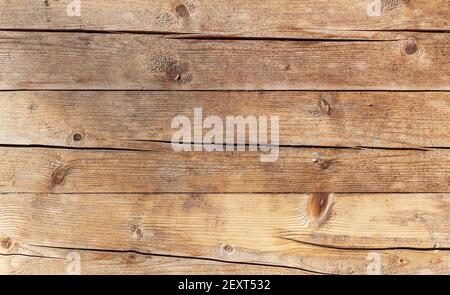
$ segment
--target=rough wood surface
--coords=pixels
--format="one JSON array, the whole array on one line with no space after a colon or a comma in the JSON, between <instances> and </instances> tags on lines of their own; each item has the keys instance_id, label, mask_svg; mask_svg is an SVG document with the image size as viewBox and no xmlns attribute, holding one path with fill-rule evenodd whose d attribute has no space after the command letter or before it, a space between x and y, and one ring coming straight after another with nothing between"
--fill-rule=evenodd
<instances>
[{"instance_id":1,"label":"rough wood surface","mask_svg":"<svg viewBox=\"0 0 450 295\"><path fill-rule=\"evenodd\" d=\"M61 275L70 274L93 275L175 275L289 275L306 275L312 273L294 268L242 263L233 263L202 259L157 256L149 254L143 254L132 252L71 250L61 249L49 249L38 247L25 246L32 255L22 254L0 255L0 273L11 275ZM81 268L79 272L71 267L74 261L70 256L75 254L80 256Z\"/></svg>"},{"instance_id":2,"label":"rough wood surface","mask_svg":"<svg viewBox=\"0 0 450 295\"><path fill-rule=\"evenodd\" d=\"M290 192L450 192L450 150L389 150L367 149L281 148L278 161L270 163L261 163L260 152L174 152L170 144L153 144L152 149L147 151L113 150L78 150L16 147L0 148L0 186L3 192L57 192L61 193L94 192Z\"/></svg>"},{"instance_id":3,"label":"rough wood surface","mask_svg":"<svg viewBox=\"0 0 450 295\"><path fill-rule=\"evenodd\" d=\"M48 0L44 1L26 0L16 1L0 0L0 29L101 30L196 34L221 34L235 36L258 37L301 37L305 35L332 35L339 31L410 30L450 30L449 15L450 4L448 0L416 0L412 1L400 0L380 0L381 8L380 15L367 12L374 0L365 0L361 1L351 0L318 1L312 0L243 1L233 0L172 0L168 1L152 0L114 0L81 0L80 16L69 17L66 12L69 1Z\"/></svg>"},{"instance_id":4,"label":"rough wood surface","mask_svg":"<svg viewBox=\"0 0 450 295\"><path fill-rule=\"evenodd\" d=\"M19 194L4 194L0 199L0 226L4 229L1 238L1 252L5 255L19 255L38 256L34 258L5 257L0 259L19 264L31 261L49 261L49 265L59 271L52 257L60 257L68 252L80 252L82 269L86 258L86 271L96 272L99 265L95 266L95 261L118 271L133 271L120 268L120 264L130 261L125 256L134 251L131 268L136 268L167 263L161 267L160 272L176 272L180 268L169 269L178 261L150 257L164 255L238 263L247 263L294 268L315 273L359 274L367 272L370 255L379 255L383 273L447 273L450 264L449 247L449 217L450 199L448 194L334 194L302 195L290 194L254 195L202 195L145 195ZM7 272L17 271L17 267L10 264L3 266ZM30 272L39 267L32 263L22 269ZM231 271L241 271L230 266ZM184 265L196 262L190 260Z\"/></svg>"},{"instance_id":5,"label":"rough wood surface","mask_svg":"<svg viewBox=\"0 0 450 295\"><path fill-rule=\"evenodd\" d=\"M450 0L403 0L276 0L245 1L197 0L82 0L80 16L67 15L68 0L0 0L0 274L67 274L72 253L80 258L80 272L86 274L370 274L374 265L384 274L450 274ZM202 107L204 116L278 116L280 120L280 152L278 162L261 163L261 152L174 152L170 144L174 132L170 121L179 114L193 118L193 109ZM380 16L369 9L380 2ZM256 146L247 139L238 146Z\"/></svg>"},{"instance_id":6,"label":"rough wood surface","mask_svg":"<svg viewBox=\"0 0 450 295\"><path fill-rule=\"evenodd\" d=\"M7 90L30 89L83 89L184 90L450 90L450 70L448 66L450 46L448 33L429 34L414 34L391 41L341 41L337 42L309 41L214 40L171 39L158 36L126 34L44 33L40 32L0 32L0 89Z\"/></svg>"},{"instance_id":7,"label":"rough wood surface","mask_svg":"<svg viewBox=\"0 0 450 295\"><path fill-rule=\"evenodd\" d=\"M171 141L174 131L171 127L171 120L178 115L185 115L193 120L194 108L203 108L203 118L214 115L218 116L224 120L229 114L239 114L243 116L278 116L280 120L280 144L285 145L313 146L413 148L450 147L450 92L245 92L112 92L104 91L96 92L72 91L54 92L0 92L0 145L41 145L100 148L124 148L147 149L151 141ZM74 138L78 133L82 138Z\"/></svg>"}]
</instances>

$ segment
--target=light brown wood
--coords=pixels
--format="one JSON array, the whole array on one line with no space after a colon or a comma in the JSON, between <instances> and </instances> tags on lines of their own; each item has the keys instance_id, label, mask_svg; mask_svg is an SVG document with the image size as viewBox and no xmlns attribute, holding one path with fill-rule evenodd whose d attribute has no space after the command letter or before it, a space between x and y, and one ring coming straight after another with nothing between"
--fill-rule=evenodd
<instances>
[{"instance_id":1,"label":"light brown wood","mask_svg":"<svg viewBox=\"0 0 450 295\"><path fill-rule=\"evenodd\" d=\"M0 29L46 29L128 31L196 34L220 34L251 37L301 37L306 35L333 35L340 31L383 30L450 30L449 18L449 0L417 0L413 1L399 0L381 0L381 15L368 13L368 7L376 0L365 0L361 1L349 0L319 1L309 0L248 1L194 0L170 1L148 0L81 0L80 16L71 17L67 15L67 6L71 1L62 1L50 0L44 1L24 0L15 2L0 0Z\"/></svg>"},{"instance_id":2,"label":"light brown wood","mask_svg":"<svg viewBox=\"0 0 450 295\"><path fill-rule=\"evenodd\" d=\"M171 141L176 130L171 128L171 122L177 115L185 115L193 121L195 108L202 108L204 117L215 115L225 121L226 116L278 116L280 120L280 145L289 145L355 147L355 146L405 148L450 147L450 92L248 92L104 92L72 92L68 91L54 92L19 92L0 92L0 144L43 145L101 148L126 148L145 149L150 147L148 141ZM74 139L75 134L80 134L81 138ZM205 129L203 135L210 130Z\"/></svg>"},{"instance_id":3,"label":"light brown wood","mask_svg":"<svg viewBox=\"0 0 450 295\"><path fill-rule=\"evenodd\" d=\"M312 273L293 268L235 263L231 263L200 259L169 257L162 257L150 255L138 254L131 252L127 253L86 251L82 250L48 249L30 246L26 248L39 253L43 252L48 254L42 256L34 255L29 256L25 255L0 255L0 274L17 275L111 275L227 275L303 275ZM79 272L74 265L75 261L73 257L80 257L80 267Z\"/></svg>"},{"instance_id":4,"label":"light brown wood","mask_svg":"<svg viewBox=\"0 0 450 295\"><path fill-rule=\"evenodd\" d=\"M317 148L281 148L278 161L269 163L262 163L260 152L174 152L170 144L154 144L152 149L147 151L72 150L37 148L0 148L0 185L2 192L57 192L61 193L92 192L260 192L450 192L450 149L424 151L412 150L325 149Z\"/></svg>"},{"instance_id":5,"label":"light brown wood","mask_svg":"<svg viewBox=\"0 0 450 295\"><path fill-rule=\"evenodd\" d=\"M257 195L253 194L211 195L148 195L72 194L68 195L52 194L4 194L0 199L1 252L5 255L14 254L39 256L44 263L46 257L64 257L69 252L81 252L81 269L85 259L87 271L99 272L106 271L100 266L95 266L93 260L123 272L131 271L117 265L127 253L94 253L83 251L89 249L105 251L136 251L156 255L179 255L192 258L213 259L238 263L265 264L296 268L318 273L365 274L373 256L379 254L382 273L389 274L409 273L448 273L450 262L449 251L449 217L450 199L448 194L381 194ZM136 255L136 260L143 262L143 270L154 263L158 265L163 260ZM178 265L171 271L171 261L168 269L162 266L161 272L179 271ZM31 259L12 257L20 264ZM11 265L4 265L7 272L15 271ZM31 265L22 269L31 271L36 266ZM132 263L131 268L139 268L139 263ZM49 265L58 270L51 259ZM191 260L182 263L189 265ZM11 257L5 260L10 263Z\"/></svg>"},{"instance_id":6,"label":"light brown wood","mask_svg":"<svg viewBox=\"0 0 450 295\"><path fill-rule=\"evenodd\" d=\"M79 255L81 274L373 274L450 274L450 0L404 0L261 0L257 1L185 0L81 0L80 16L67 15L69 0L0 0L0 274L67 274L71 254ZM170 143L175 130L170 129L173 117L186 114L192 122L194 109L201 107L205 116L278 116L280 120L280 159L271 163L261 162L261 152L248 152L251 141L235 142L246 152L174 152ZM373 15L369 5L381 3L380 15ZM204 140L188 139L189 145Z\"/></svg>"},{"instance_id":7,"label":"light brown wood","mask_svg":"<svg viewBox=\"0 0 450 295\"><path fill-rule=\"evenodd\" d=\"M299 41L219 40L170 39L159 36L132 34L105 34L0 32L0 90L29 89L77 89L190 90L450 90L450 71L448 66L448 56L450 49L448 33L432 34L411 34L392 41L341 41L337 42Z\"/></svg>"}]
</instances>

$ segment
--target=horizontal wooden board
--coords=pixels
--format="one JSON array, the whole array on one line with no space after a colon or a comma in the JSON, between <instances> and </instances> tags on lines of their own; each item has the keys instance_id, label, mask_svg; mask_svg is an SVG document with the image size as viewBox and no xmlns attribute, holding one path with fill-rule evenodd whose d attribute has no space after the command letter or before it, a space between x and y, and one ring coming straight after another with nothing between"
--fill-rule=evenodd
<instances>
[{"instance_id":1,"label":"horizontal wooden board","mask_svg":"<svg viewBox=\"0 0 450 295\"><path fill-rule=\"evenodd\" d=\"M55 249L27 246L21 246L35 254L27 255L4 255L0 254L0 274L5 275L99 275L231 275L303 275L312 273L293 268L235 263L231 263L199 259L154 256L130 252L126 253L114 252ZM74 264L80 261L80 268Z\"/></svg>"},{"instance_id":2,"label":"horizontal wooden board","mask_svg":"<svg viewBox=\"0 0 450 295\"><path fill-rule=\"evenodd\" d=\"M174 152L170 144L154 144L152 149L147 151L74 150L39 148L0 148L0 188L2 192L57 192L61 193L92 192L281 192L450 192L450 149L422 151L414 150L333 149L313 148L280 148L279 159L274 162L261 162L261 153L257 152Z\"/></svg>"},{"instance_id":3,"label":"horizontal wooden board","mask_svg":"<svg viewBox=\"0 0 450 295\"><path fill-rule=\"evenodd\" d=\"M44 1L26 0L12 2L7 0L0 0L0 29L41 29L110 30L147 32L199 34L222 34L236 36L259 37L300 37L306 34L333 34L333 31L384 30L450 30L449 17L449 0L417 0L413 1L399 0L379 0L381 10L374 10L370 4L376 4L376 0L355 1L351 0L317 1L311 0L295 1L297 0L260 1L182 0L161 1L157 0L135 0L131 1L121 0L82 0L80 14L72 17L67 14L68 1L48 0Z\"/></svg>"},{"instance_id":4,"label":"horizontal wooden board","mask_svg":"<svg viewBox=\"0 0 450 295\"><path fill-rule=\"evenodd\" d=\"M352 194L284 195L280 194L262 195L255 194L207 195L172 195L44 194L4 194L0 199L0 215L1 251L4 255L17 254L44 257L61 257L65 250L81 253L81 265L83 270L83 257L87 258L87 271L104 272L104 267L94 266L93 260L118 271L130 272L140 266L133 263L130 270L116 265L123 262L125 253L114 255L106 253L87 253L82 250L119 251L134 251L156 255L169 255L244 263L265 264L296 268L319 273L365 274L374 256L380 258L381 272L386 274L413 273L449 273L449 218L450 198L449 194ZM140 273L157 263L163 263L160 259L146 260L141 256L135 257L142 262ZM161 272L183 270L182 263L172 261L175 265L169 270L162 265ZM54 267L54 261L40 261ZM27 258L16 258L17 263L22 263ZM13 271L13 267L6 265L6 272Z\"/></svg>"},{"instance_id":5,"label":"horizontal wooden board","mask_svg":"<svg viewBox=\"0 0 450 295\"><path fill-rule=\"evenodd\" d=\"M450 50L449 33L431 34L410 34L391 41L326 41L199 40L166 38L158 36L131 34L42 33L38 32L0 32L0 89L6 90L29 89L69 89L175 90L385 90L450 90L450 70L448 63Z\"/></svg>"},{"instance_id":6,"label":"horizontal wooden board","mask_svg":"<svg viewBox=\"0 0 450 295\"><path fill-rule=\"evenodd\" d=\"M215 115L225 121L226 116L279 116L280 145L332 146L344 146L348 147L361 146L397 148L420 147L450 147L450 92L245 92L102 92L63 91L59 92L18 92L0 92L0 144L47 145L77 147L98 147L147 149L149 141L171 141L176 129L171 129L171 122L177 115L185 115L194 122L194 108L202 108L203 118ZM204 129L203 136L210 130ZM215 142L227 142L223 139ZM78 133L82 138L75 138Z\"/></svg>"}]
</instances>

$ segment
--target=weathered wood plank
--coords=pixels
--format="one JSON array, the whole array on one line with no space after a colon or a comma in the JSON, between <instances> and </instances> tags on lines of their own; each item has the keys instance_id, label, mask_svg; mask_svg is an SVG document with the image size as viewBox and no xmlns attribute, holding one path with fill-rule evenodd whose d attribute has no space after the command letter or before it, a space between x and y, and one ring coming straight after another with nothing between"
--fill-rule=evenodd
<instances>
[{"instance_id":1,"label":"weathered wood plank","mask_svg":"<svg viewBox=\"0 0 450 295\"><path fill-rule=\"evenodd\" d=\"M233 40L202 40L172 39L156 36L133 34L34 33L20 32L0 32L0 89L8 90L21 89L74 89L173 90L177 89L196 90L425 90L450 90L450 69L448 65L450 49L449 33L433 34L410 34L393 41L341 42Z\"/></svg>"},{"instance_id":2,"label":"weathered wood plank","mask_svg":"<svg viewBox=\"0 0 450 295\"><path fill-rule=\"evenodd\" d=\"M417 0L413 1L395 0L380 0L380 11L369 5L376 4L376 0L355 1L351 0L319 1L309 0L247 1L195 0L183 1L135 0L131 1L91 0L82 0L79 16L70 17L67 12L68 4L73 1L58 1L54 0L40 1L30 0L14 1L0 0L0 28L7 29L68 29L136 31L157 32L223 34L236 36L259 37L302 37L305 33L316 34L331 34L330 31L387 30L449 30L450 26L448 17L450 4L448 0Z\"/></svg>"},{"instance_id":3,"label":"weathered wood plank","mask_svg":"<svg viewBox=\"0 0 450 295\"><path fill-rule=\"evenodd\" d=\"M174 152L170 144L154 144L152 149L147 151L76 150L37 148L0 148L0 186L2 192L57 192L61 193L76 192L244 192L450 192L450 149L424 151L408 150L327 149L317 148L280 148L278 161L272 162L261 162L261 153L257 152Z\"/></svg>"},{"instance_id":4,"label":"weathered wood plank","mask_svg":"<svg viewBox=\"0 0 450 295\"><path fill-rule=\"evenodd\" d=\"M203 118L214 115L218 116L225 121L226 116L278 116L280 121L280 145L332 146L359 146L403 148L414 147L450 147L450 92L409 92L405 93L371 92L211 92L69 92L44 92L0 92L0 144L33 144L78 147L100 147L145 149L148 145L147 141L171 141L175 130L171 128L171 122L177 115L185 115L193 120L195 108L203 108ZM80 134L81 138L74 139L75 134ZM221 142L227 142L224 137Z\"/></svg>"},{"instance_id":5,"label":"weathered wood plank","mask_svg":"<svg viewBox=\"0 0 450 295\"><path fill-rule=\"evenodd\" d=\"M163 257L133 253L101 252L78 250L50 249L28 246L22 246L33 252L32 256L16 255L0 255L0 275L75 275L79 274L84 275L201 275L281 275L303 275L312 273L292 268L234 263L230 263L199 259L194 259L170 257ZM79 267L74 264L80 261ZM47 253L42 255L36 253Z\"/></svg>"},{"instance_id":6,"label":"weathered wood plank","mask_svg":"<svg viewBox=\"0 0 450 295\"><path fill-rule=\"evenodd\" d=\"M448 194L374 194L288 195L277 194L265 195L132 195L32 194L4 194L0 199L0 216L1 250L3 254L19 254L54 257L59 250L52 249L69 247L70 252L86 249L125 251L138 251L143 253L176 255L236 262L242 262L294 267L321 273L357 274L366 273L372 258L379 255L382 274L413 273L449 273L450 253L444 249L450 247L449 230L450 199ZM105 256L100 258L109 266L113 266L117 258ZM91 270L102 272L98 267Z\"/></svg>"}]
</instances>

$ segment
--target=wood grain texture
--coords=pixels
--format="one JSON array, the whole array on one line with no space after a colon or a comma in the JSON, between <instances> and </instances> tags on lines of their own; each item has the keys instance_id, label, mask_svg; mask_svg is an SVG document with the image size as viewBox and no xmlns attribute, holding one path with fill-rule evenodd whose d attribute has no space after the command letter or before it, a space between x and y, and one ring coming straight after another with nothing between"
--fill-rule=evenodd
<instances>
[{"instance_id":1,"label":"wood grain texture","mask_svg":"<svg viewBox=\"0 0 450 295\"><path fill-rule=\"evenodd\" d=\"M16 1L0 0L0 29L55 29L125 31L196 34L220 34L236 36L257 37L300 37L306 34L315 35L325 34L330 35L338 31L383 30L449 30L450 26L448 17L450 4L448 0L417 0L413 1L399 0L381 0L381 16L371 16L367 14L368 6L373 0L356 1L352 0L318 1L310 0L298 1L294 0L258 1L185 0L181 1L137 0L130 1L122 0L82 0L80 17L69 17L66 12L69 1L59 1L55 0L41 1L28 0Z\"/></svg>"},{"instance_id":2,"label":"wood grain texture","mask_svg":"<svg viewBox=\"0 0 450 295\"><path fill-rule=\"evenodd\" d=\"M172 119L179 115L185 115L193 120L195 108L203 108L203 118L215 115L225 120L226 116L278 116L280 120L280 145L356 147L357 146L399 148L450 147L450 92L245 92L110 92L106 91L94 92L65 91L57 92L22 92L0 92L0 144L43 145L100 148L124 148L145 149L151 147L150 141L171 141L175 130L171 128ZM80 134L81 138L74 139L75 134Z\"/></svg>"},{"instance_id":3,"label":"wood grain texture","mask_svg":"<svg viewBox=\"0 0 450 295\"><path fill-rule=\"evenodd\" d=\"M311 148L281 148L279 158L276 162L262 163L258 152L174 152L170 144L154 144L152 149L147 151L109 150L78 150L35 148L0 148L0 187L3 192L57 192L61 193L94 192L288 192L450 192L450 149L424 151L414 150L331 149Z\"/></svg>"},{"instance_id":4,"label":"wood grain texture","mask_svg":"<svg viewBox=\"0 0 450 295\"><path fill-rule=\"evenodd\" d=\"M19 254L4 255L0 254L0 274L5 275L63 275L67 274L96 275L207 275L306 275L312 273L294 268L252 264L223 262L211 260L157 256L149 254L142 254L131 252L115 252L55 249L27 246L22 246L34 254L27 255ZM75 252L80 256L81 267L79 272L71 267L73 260L70 255L74 255Z\"/></svg>"},{"instance_id":5,"label":"wood grain texture","mask_svg":"<svg viewBox=\"0 0 450 295\"><path fill-rule=\"evenodd\" d=\"M450 70L448 65L450 49L448 33L409 34L392 41L341 41L337 42L299 41L217 40L172 39L156 36L133 34L109 34L0 32L0 89L6 90L29 89L69 89L176 90L385 90L450 90Z\"/></svg>"},{"instance_id":6,"label":"wood grain texture","mask_svg":"<svg viewBox=\"0 0 450 295\"><path fill-rule=\"evenodd\" d=\"M0 274L67 274L68 255L79 255L83 274L369 274L373 257L378 257L382 274L450 274L450 0L381 0L381 16L368 15L368 6L377 0L276 0L245 1L195 0L81 0L81 16L67 15L68 0L0 0ZM245 152L175 152L170 144L174 132L170 121L179 114L193 119L193 109L201 107L205 116L278 116L280 120L280 152L278 162L261 163L261 153L247 151L254 143L244 140Z\"/></svg>"},{"instance_id":7,"label":"wood grain texture","mask_svg":"<svg viewBox=\"0 0 450 295\"><path fill-rule=\"evenodd\" d=\"M448 194L381 194L257 195L253 194L239 195L147 195L17 194L4 194L0 199L1 252L5 255L31 255L41 257L41 261L49 257L60 257L68 252L80 251L81 255L87 259L87 271L97 271L92 260L99 260L113 269L126 260L123 256L130 251L137 251L136 260L141 261L144 267L153 264L163 263L161 259L145 259L141 255L168 255L243 263L264 264L287 267L318 273L358 274L367 272L369 252L380 256L383 274L412 273L447 273L449 269L449 217L450 199ZM2 259L10 263L12 258L19 264L32 259L6 257ZM171 272L169 259L169 269L161 266L161 272ZM22 269L31 271L36 266L31 265ZM4 265L9 272L15 269L10 265ZM133 263L131 267L139 268L139 262ZM122 253L109 254L110 249ZM50 260L50 266L57 262Z\"/></svg>"}]
</instances>

